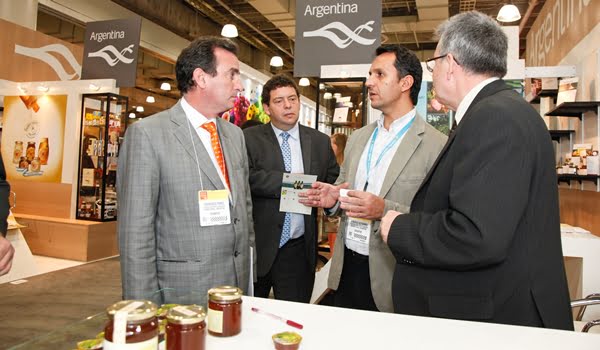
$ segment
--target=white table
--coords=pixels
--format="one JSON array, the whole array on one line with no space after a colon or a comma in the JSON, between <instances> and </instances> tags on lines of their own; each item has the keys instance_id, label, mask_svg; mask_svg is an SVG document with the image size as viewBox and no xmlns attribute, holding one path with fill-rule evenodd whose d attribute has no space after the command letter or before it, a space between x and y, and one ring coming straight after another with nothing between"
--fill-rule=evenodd
<instances>
[{"instance_id":1,"label":"white table","mask_svg":"<svg viewBox=\"0 0 600 350\"><path fill-rule=\"evenodd\" d=\"M10 241L15 250L11 271L7 274L0 277L0 283L8 282L28 277L38 273L37 266L27 243L19 228L8 228L6 239Z\"/></svg>"},{"instance_id":2,"label":"white table","mask_svg":"<svg viewBox=\"0 0 600 350\"><path fill-rule=\"evenodd\" d=\"M593 293L600 293L600 238L588 232L575 230L565 230L563 227L562 242L563 256L567 257L566 262L567 274L569 281L569 287L571 292L576 291L576 298L584 297ZM588 307L584 315L584 320L600 319L600 305ZM569 258L578 258L577 263L571 263ZM600 343L598 347L600 350Z\"/></svg>"},{"instance_id":3,"label":"white table","mask_svg":"<svg viewBox=\"0 0 600 350\"><path fill-rule=\"evenodd\" d=\"M550 350L555 349L598 350L600 346L600 335L533 328L412 316L355 310L250 297L243 297L243 317L242 334L228 338L207 337L206 349L234 350L245 349L274 349L271 338L273 334L284 331L295 331L303 337L300 350L319 349L427 349L493 350L522 349L537 349ZM304 325L304 330L298 330L265 315L252 313L251 306L274 313Z\"/></svg>"}]
</instances>

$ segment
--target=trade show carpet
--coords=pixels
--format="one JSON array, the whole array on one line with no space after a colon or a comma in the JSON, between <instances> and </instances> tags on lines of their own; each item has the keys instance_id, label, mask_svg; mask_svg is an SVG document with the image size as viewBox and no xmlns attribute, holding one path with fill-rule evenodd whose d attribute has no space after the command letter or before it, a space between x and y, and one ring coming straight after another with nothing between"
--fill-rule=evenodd
<instances>
[{"instance_id":1,"label":"trade show carpet","mask_svg":"<svg viewBox=\"0 0 600 350\"><path fill-rule=\"evenodd\" d=\"M0 349L7 349L88 317L105 311L106 307L121 299L121 283L119 257L112 258L52 272L28 278L26 283L19 284L5 283L0 285Z\"/></svg>"}]
</instances>

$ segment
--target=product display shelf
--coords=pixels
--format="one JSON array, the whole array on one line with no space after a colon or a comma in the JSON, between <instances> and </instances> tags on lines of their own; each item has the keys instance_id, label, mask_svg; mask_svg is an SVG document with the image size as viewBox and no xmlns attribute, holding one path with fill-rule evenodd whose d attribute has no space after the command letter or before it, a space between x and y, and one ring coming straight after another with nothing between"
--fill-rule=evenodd
<instances>
[{"instance_id":1,"label":"product display shelf","mask_svg":"<svg viewBox=\"0 0 600 350\"><path fill-rule=\"evenodd\" d=\"M569 137L570 140L572 136L575 132L575 130L549 130L550 135L552 140L556 141L560 143L562 138L565 137Z\"/></svg>"},{"instance_id":2,"label":"product display shelf","mask_svg":"<svg viewBox=\"0 0 600 350\"><path fill-rule=\"evenodd\" d=\"M550 111L545 114L547 116L572 117L576 117L583 120L583 115L587 112L595 112L598 116L598 110L600 107L600 101L578 101L576 102L565 102L560 104Z\"/></svg>"},{"instance_id":3,"label":"product display shelf","mask_svg":"<svg viewBox=\"0 0 600 350\"><path fill-rule=\"evenodd\" d=\"M564 182L570 184L571 181L577 181L582 184L582 181L591 181L595 183L593 184L597 184L600 177L600 175L586 175L566 174L559 174L558 177L558 182Z\"/></svg>"},{"instance_id":4,"label":"product display shelf","mask_svg":"<svg viewBox=\"0 0 600 350\"><path fill-rule=\"evenodd\" d=\"M534 104L539 104L542 97L553 97L553 98L555 102L557 97L558 91L558 89L547 89L545 90L541 90L537 95L533 96L531 100L529 100L529 103Z\"/></svg>"}]
</instances>

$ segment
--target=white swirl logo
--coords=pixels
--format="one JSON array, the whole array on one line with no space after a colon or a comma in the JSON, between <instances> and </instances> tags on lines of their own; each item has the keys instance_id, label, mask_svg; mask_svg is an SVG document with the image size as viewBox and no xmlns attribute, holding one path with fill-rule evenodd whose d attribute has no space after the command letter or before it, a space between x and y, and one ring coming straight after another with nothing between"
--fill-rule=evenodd
<instances>
[{"instance_id":1,"label":"white swirl logo","mask_svg":"<svg viewBox=\"0 0 600 350\"><path fill-rule=\"evenodd\" d=\"M376 39L368 39L360 36L360 33L365 30L369 32L373 31L372 25L374 24L374 21L369 21L359 26L353 31L344 24L340 22L333 22L322 27L322 28L312 31L304 32L302 37L323 37L328 39L334 43L338 48L343 49L355 42L362 45L367 46L374 43ZM347 37L344 39L337 34L334 30L338 30Z\"/></svg>"},{"instance_id":2,"label":"white swirl logo","mask_svg":"<svg viewBox=\"0 0 600 350\"><path fill-rule=\"evenodd\" d=\"M125 54L134 52L133 51L134 44L131 44L119 52L113 45L108 45L101 49L95 52L88 53L88 57L95 57L102 58L112 67L121 62L126 64L130 64L135 59L131 58L125 57ZM109 55L110 52L113 56Z\"/></svg>"},{"instance_id":3,"label":"white swirl logo","mask_svg":"<svg viewBox=\"0 0 600 350\"><path fill-rule=\"evenodd\" d=\"M15 45L15 53L37 59L46 63L55 71L61 81L78 79L81 75L81 66L68 48L60 44L51 44L42 47L36 48L25 47L20 45ZM62 56L71 67L72 71L75 71L71 74L67 73L61 62L52 54L58 55Z\"/></svg>"}]
</instances>

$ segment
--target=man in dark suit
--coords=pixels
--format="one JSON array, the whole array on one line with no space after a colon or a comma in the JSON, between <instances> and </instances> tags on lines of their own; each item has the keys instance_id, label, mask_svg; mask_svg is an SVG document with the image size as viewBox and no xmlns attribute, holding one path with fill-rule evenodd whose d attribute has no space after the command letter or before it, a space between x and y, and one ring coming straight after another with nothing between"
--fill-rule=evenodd
<instances>
[{"instance_id":1,"label":"man in dark suit","mask_svg":"<svg viewBox=\"0 0 600 350\"><path fill-rule=\"evenodd\" d=\"M543 121L533 108L501 80L507 70L507 38L498 24L486 15L476 12L468 12L454 16L438 28L439 42L433 58L427 61L437 95L441 102L456 111L457 127L418 190L412 202L409 213L388 212L382 221L381 234L397 260L392 287L395 313L573 330L561 244L555 158L552 143Z\"/></svg>"},{"instance_id":2,"label":"man in dark suit","mask_svg":"<svg viewBox=\"0 0 600 350\"><path fill-rule=\"evenodd\" d=\"M265 112L271 117L271 123L244 129L250 169L250 185L253 203L253 214L256 238L258 280L255 284L255 296L268 297L272 287L276 299L303 302L309 302L313 287L317 253L317 210L313 208L310 215L280 212L280 199L283 173L299 173L316 175L318 181L333 183L339 174L339 169L328 136L314 129L303 126L298 123L300 104L299 90L294 81L284 75L276 75L263 86L262 101Z\"/></svg>"},{"instance_id":3,"label":"man in dark suit","mask_svg":"<svg viewBox=\"0 0 600 350\"><path fill-rule=\"evenodd\" d=\"M8 199L10 191L10 187L6 179L6 174L1 155L0 153L0 276L8 273L12 266L12 261L14 254L14 248L9 241L5 238L7 233L7 218L9 214L9 203Z\"/></svg>"}]
</instances>

